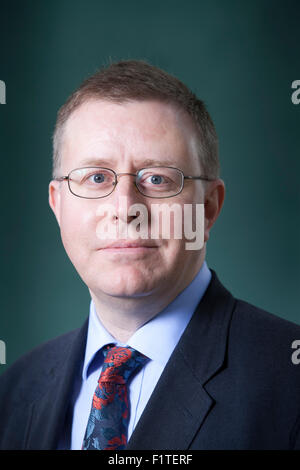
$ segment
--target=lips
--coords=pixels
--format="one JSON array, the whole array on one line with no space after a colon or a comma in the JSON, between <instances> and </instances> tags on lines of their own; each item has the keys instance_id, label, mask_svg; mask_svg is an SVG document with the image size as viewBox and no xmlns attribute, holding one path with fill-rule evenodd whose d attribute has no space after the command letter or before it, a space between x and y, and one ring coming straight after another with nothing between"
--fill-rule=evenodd
<instances>
[{"instance_id":1,"label":"lips","mask_svg":"<svg viewBox=\"0 0 300 470\"><path fill-rule=\"evenodd\" d=\"M103 249L111 249L126 248L130 249L131 248L157 248L157 245L154 245L152 241L152 243L146 242L134 242L122 241L119 241L112 243L102 248Z\"/></svg>"}]
</instances>

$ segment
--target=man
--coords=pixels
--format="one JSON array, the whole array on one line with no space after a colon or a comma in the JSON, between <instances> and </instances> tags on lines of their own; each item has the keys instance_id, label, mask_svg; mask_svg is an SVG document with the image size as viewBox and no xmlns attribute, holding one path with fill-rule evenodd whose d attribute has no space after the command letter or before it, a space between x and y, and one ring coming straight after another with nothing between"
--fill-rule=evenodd
<instances>
[{"instance_id":1,"label":"man","mask_svg":"<svg viewBox=\"0 0 300 470\"><path fill-rule=\"evenodd\" d=\"M214 271L209 270L205 261L206 247L210 232L222 208L225 190L220 178L216 135L214 127L203 103L175 78L141 61L124 61L107 67L85 81L59 111L54 138L54 159L53 178L49 186L49 202L59 225L63 244L71 261L89 290L91 297L89 318L81 329L52 340L19 360L1 377L1 449L300 449L300 370L291 360L291 343L300 336L300 327L234 298L221 284ZM170 209L174 203L184 212L187 207L203 207L203 243L199 249L187 249L188 235L174 236L183 223L177 214L170 222L170 236L164 236L160 225L158 238L150 235L158 220L152 217L155 203ZM139 237L132 237L137 218L142 231ZM194 212L191 217L194 225L199 220ZM130 228L125 238L119 235ZM133 212L137 203L141 212Z\"/></svg>"}]
</instances>

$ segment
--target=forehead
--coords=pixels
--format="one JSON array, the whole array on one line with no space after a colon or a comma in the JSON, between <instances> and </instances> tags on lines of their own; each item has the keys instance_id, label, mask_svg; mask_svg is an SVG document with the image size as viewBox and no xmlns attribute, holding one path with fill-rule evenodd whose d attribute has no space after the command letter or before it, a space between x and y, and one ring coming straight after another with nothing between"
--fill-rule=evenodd
<instances>
[{"instance_id":1,"label":"forehead","mask_svg":"<svg viewBox=\"0 0 300 470\"><path fill-rule=\"evenodd\" d=\"M118 164L132 162L139 166L145 159L182 167L191 168L195 165L199 168L198 146L197 135L191 118L183 112L171 105L155 101L133 101L121 103L117 103L101 100L94 100L83 103L70 117L65 128L62 150L63 165L70 169L87 164L102 159L112 166L114 162Z\"/></svg>"}]
</instances>

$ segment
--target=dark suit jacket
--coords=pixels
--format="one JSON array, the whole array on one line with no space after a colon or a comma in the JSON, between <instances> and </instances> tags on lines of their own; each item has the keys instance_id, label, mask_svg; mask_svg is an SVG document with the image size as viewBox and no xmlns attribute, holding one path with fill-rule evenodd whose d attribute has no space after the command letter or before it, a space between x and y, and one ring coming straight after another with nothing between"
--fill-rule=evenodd
<instances>
[{"instance_id":1,"label":"dark suit jacket","mask_svg":"<svg viewBox=\"0 0 300 470\"><path fill-rule=\"evenodd\" d=\"M182 450L191 449L300 449L300 365L293 365L291 344L296 339L300 339L300 327L234 298L221 284L212 270L212 280L171 357L128 443L128 449ZM87 321L82 328L52 340L24 356L8 369L0 378L0 449L56 449L64 426L74 383L80 377L86 342Z\"/></svg>"}]
</instances>

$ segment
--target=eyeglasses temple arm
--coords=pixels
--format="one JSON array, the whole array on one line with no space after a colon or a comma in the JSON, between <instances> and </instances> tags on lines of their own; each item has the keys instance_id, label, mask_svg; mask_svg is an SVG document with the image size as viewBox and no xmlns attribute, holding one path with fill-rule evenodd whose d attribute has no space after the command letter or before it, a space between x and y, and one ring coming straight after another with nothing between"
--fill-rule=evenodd
<instances>
[{"instance_id":1,"label":"eyeglasses temple arm","mask_svg":"<svg viewBox=\"0 0 300 470\"><path fill-rule=\"evenodd\" d=\"M60 177L54 178L55 181L62 181L67 180L70 178L67 176L64 176Z\"/></svg>"},{"instance_id":2,"label":"eyeglasses temple arm","mask_svg":"<svg viewBox=\"0 0 300 470\"><path fill-rule=\"evenodd\" d=\"M184 176L184 179L198 179L208 181L213 181L216 179L214 178L209 178L205 176Z\"/></svg>"}]
</instances>

